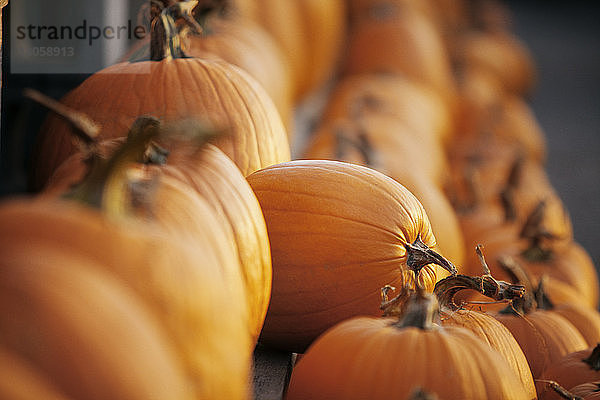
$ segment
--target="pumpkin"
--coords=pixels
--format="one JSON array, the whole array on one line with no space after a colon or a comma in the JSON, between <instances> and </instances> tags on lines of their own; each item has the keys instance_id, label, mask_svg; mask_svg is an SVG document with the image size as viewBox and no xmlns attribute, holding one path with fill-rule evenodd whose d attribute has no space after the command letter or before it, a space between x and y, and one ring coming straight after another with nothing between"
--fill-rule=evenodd
<instances>
[{"instance_id":1,"label":"pumpkin","mask_svg":"<svg viewBox=\"0 0 600 400\"><path fill-rule=\"evenodd\" d=\"M135 212L121 186L126 185L127 166L145 151L147 140L156 134L155 130L147 129L129 139L127 145L116 152L106 161L91 171L84 181L66 196L79 202L45 197L30 201L15 202L0 211L4 223L0 236L3 248L25 242L34 258L36 246L50 247L57 246L65 253L81 254L132 288L139 297L147 304L168 334L197 396L220 398L246 398L248 389L247 385L253 345L248 327L248 308L242 280L231 240L224 232L209 206L199 200L194 206L182 212L182 207L174 207L158 214L157 223L127 214L130 209ZM209 232L198 228L183 228L190 221L182 217L186 212ZM184 234L194 229L196 236L194 241L184 239ZM81 201L101 208L102 213L86 205L79 205ZM177 194L164 193L176 202L181 199ZM173 217L180 218L179 231Z\"/></svg>"},{"instance_id":2,"label":"pumpkin","mask_svg":"<svg viewBox=\"0 0 600 400\"><path fill-rule=\"evenodd\" d=\"M114 65L92 75L79 86L67 94L61 101L64 105L84 113L102 127L99 140L126 136L129 128L138 116L148 114L166 121L190 118L207 118L212 125L228 129L229 135L218 140L215 144L228 155L245 175L265 166L289 160L290 152L286 131L275 107L263 88L247 73L229 63L191 58L180 58L179 37L174 34L166 35L167 43L153 51L153 61L127 62ZM36 147L37 152L32 181L34 188L40 189L60 163L76 151L69 123L52 113L43 124ZM169 26L169 7L162 14L163 23L156 23L158 36L161 26Z\"/></svg>"},{"instance_id":3,"label":"pumpkin","mask_svg":"<svg viewBox=\"0 0 600 400\"><path fill-rule=\"evenodd\" d=\"M517 281L525 285L526 293L523 298L513 300L511 306L492 315L509 329L521 347L528 361L534 379L540 378L544 369L569 353L584 349L588 346L585 339L575 326L562 316L552 311L537 308L537 303L534 297L534 292L531 282L526 276L526 272L515 265L514 261L506 258L500 261L506 268L510 268L517 277Z\"/></svg>"},{"instance_id":4,"label":"pumpkin","mask_svg":"<svg viewBox=\"0 0 600 400\"><path fill-rule=\"evenodd\" d=\"M600 399L600 381L591 382L583 383L574 387L570 389L570 393L573 395L579 396L583 398L583 400L595 400Z\"/></svg>"},{"instance_id":5,"label":"pumpkin","mask_svg":"<svg viewBox=\"0 0 600 400\"><path fill-rule=\"evenodd\" d=\"M332 89L327 100L327 104L322 114L322 121L329 121L346 118L352 119L365 114L387 114L395 116L418 134L433 136L439 143L447 144L454 132L451 111L437 92L426 85L396 74L375 72L373 73L355 74L341 77Z\"/></svg>"},{"instance_id":6,"label":"pumpkin","mask_svg":"<svg viewBox=\"0 0 600 400\"><path fill-rule=\"evenodd\" d=\"M546 294L546 289L547 276L542 276L536 289L535 295L538 302L538 309L550 310L562 316L570 322L582 335L590 347L600 342L600 313L595 309L575 302L555 304L551 297Z\"/></svg>"},{"instance_id":7,"label":"pumpkin","mask_svg":"<svg viewBox=\"0 0 600 400\"><path fill-rule=\"evenodd\" d=\"M572 388L581 384L594 382L599 380L600 372L600 345L597 344L588 348L567 354L562 358L553 363L546 368L540 379L546 381L550 380L555 381L565 388ZM540 399L559 399L560 397L542 381L538 385L538 394Z\"/></svg>"},{"instance_id":8,"label":"pumpkin","mask_svg":"<svg viewBox=\"0 0 600 400\"><path fill-rule=\"evenodd\" d=\"M272 275L269 243L265 223L258 201L245 179L232 161L216 147L205 142L210 136L202 125L159 126L165 150L175 148L167 157L165 164L137 164L138 183L158 181L152 189L138 194L137 201L146 205L139 212L149 214L149 218L169 227L174 234L182 234L193 241L212 243L214 247L224 249L221 254L224 261L222 265L237 266L237 270L228 272L235 290L243 290L247 295L247 303L250 309L249 330L256 341L260 333L269 301ZM51 178L46 193L64 192L69 187L81 181L86 173L85 151L70 157L59 167ZM119 147L118 141L112 140L96 144L96 157L107 157ZM139 123L155 123L160 125L160 121L140 117ZM215 238L228 238L222 244L214 243ZM236 282L241 275L244 288L239 288ZM224 246L225 243L234 243L234 248ZM231 256L237 257L239 262L232 261ZM133 128L130 134L137 133Z\"/></svg>"},{"instance_id":9,"label":"pumpkin","mask_svg":"<svg viewBox=\"0 0 600 400\"><path fill-rule=\"evenodd\" d=\"M234 2L234 7L242 17L256 22L269 32L280 46L287 59L295 83L294 100L300 100L332 79L336 71L338 62L344 48L344 42L346 31L346 15L345 2L341 0L332 0L328 1L312 0L282 1L276 0L239 0Z\"/></svg>"},{"instance_id":10,"label":"pumpkin","mask_svg":"<svg viewBox=\"0 0 600 400\"><path fill-rule=\"evenodd\" d=\"M426 172L430 169L433 176L433 163L422 163L419 155L422 151L415 151L419 144L410 142L410 136L402 138L398 129L390 129L399 124L378 124L367 122L360 124L346 120L338 120L334 122L322 124L314 134L303 156L308 159L326 159L350 162L370 167L391 177L402 184L416 196L425 208L437 240L437 244L441 253L458 265L462 265L464 260L464 242L458 219L449 201L442 190L430 180ZM367 120L373 122L384 119L375 117ZM413 167L416 165L422 166L423 170Z\"/></svg>"},{"instance_id":11,"label":"pumpkin","mask_svg":"<svg viewBox=\"0 0 600 400\"><path fill-rule=\"evenodd\" d=\"M72 399L125 399L194 398L188 378L168 336L152 311L135 293L128 283L121 281L102 267L99 262L79 252L66 251L61 242L40 243L32 236L23 236L17 231L3 229L0 240L3 248L11 248L0 258L0 346L23 363L11 366L9 375L3 375L3 382L10 383L9 391L18 392L54 391ZM20 209L26 213L30 211L23 200L5 201L2 206L2 220L10 226L30 222L27 218L16 221L14 211ZM6 381L10 376L28 381ZM44 224L43 220L37 220L36 225ZM25 388L18 386L28 384Z\"/></svg>"},{"instance_id":12,"label":"pumpkin","mask_svg":"<svg viewBox=\"0 0 600 400\"><path fill-rule=\"evenodd\" d=\"M525 389L504 358L469 331L461 327L441 326L435 323L437 304L433 295L422 294L423 298L410 299L401 317L376 318L362 316L343 321L329 330L315 341L293 369L286 399L352 399L407 398L417 389L438 394L443 398L462 399L530 399Z\"/></svg>"},{"instance_id":13,"label":"pumpkin","mask_svg":"<svg viewBox=\"0 0 600 400\"><path fill-rule=\"evenodd\" d=\"M518 96L523 96L531 92L536 80L536 73L533 58L527 46L523 43L511 32L506 30L486 31L471 30L460 38L460 44L457 48L458 53L456 57L464 63L478 66L488 69L496 75L508 92L513 93Z\"/></svg>"},{"instance_id":14,"label":"pumpkin","mask_svg":"<svg viewBox=\"0 0 600 400\"><path fill-rule=\"evenodd\" d=\"M266 168L250 175L247 179L256 195L263 211L270 241L273 267L273 284L271 301L261 335L261 342L287 350L301 352L321 333L336 323L357 314L378 315L379 291L384 284L399 286L405 282L415 283L432 291L435 282L446 272L456 273L454 265L434 251L435 241L428 218L421 204L409 191L396 181L372 169L348 163L324 160L297 160Z\"/></svg>"},{"instance_id":15,"label":"pumpkin","mask_svg":"<svg viewBox=\"0 0 600 400\"><path fill-rule=\"evenodd\" d=\"M400 74L410 79L427 85L440 94L452 111L456 108L456 87L451 67L449 55L442 37L432 21L420 11L401 2L387 0L375 3L350 26L348 37L347 53L343 63L342 73L346 75L361 73L388 72Z\"/></svg>"},{"instance_id":16,"label":"pumpkin","mask_svg":"<svg viewBox=\"0 0 600 400\"><path fill-rule=\"evenodd\" d=\"M438 299L442 326L459 326L467 329L503 356L516 373L524 387L528 396L532 399L536 397L536 391L532 375L525 356L519 345L507 328L489 314L467 309L456 304L454 298L461 290L472 290L494 299L503 300L521 297L524 292L524 287L519 285L511 285L503 281L497 281L487 274L481 277L472 277L464 275L456 275L439 280L434 289L434 293Z\"/></svg>"},{"instance_id":17,"label":"pumpkin","mask_svg":"<svg viewBox=\"0 0 600 400\"><path fill-rule=\"evenodd\" d=\"M186 55L206 59L220 59L241 68L258 81L273 101L287 129L288 134L291 134L290 126L292 122L294 88L288 62L274 38L265 31L263 27L248 19L244 19L223 11L218 9L228 5L223 4L214 9L203 10L202 3L193 11L203 29L201 33L189 35L184 48Z\"/></svg>"}]
</instances>

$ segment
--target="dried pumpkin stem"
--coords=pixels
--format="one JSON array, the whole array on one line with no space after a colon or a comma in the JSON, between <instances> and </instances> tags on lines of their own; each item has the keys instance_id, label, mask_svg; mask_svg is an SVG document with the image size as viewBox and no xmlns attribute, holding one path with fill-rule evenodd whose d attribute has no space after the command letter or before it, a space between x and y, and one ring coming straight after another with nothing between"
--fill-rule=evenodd
<instances>
[{"instance_id":1,"label":"dried pumpkin stem","mask_svg":"<svg viewBox=\"0 0 600 400\"><path fill-rule=\"evenodd\" d=\"M422 289L417 287L416 291L410 294L410 295L406 301L404 309L400 319L392 324L394 326L398 328L415 327L424 330L429 330L434 329L439 326L439 322L440 318L439 313L439 305L435 296L426 292Z\"/></svg>"},{"instance_id":2,"label":"dried pumpkin stem","mask_svg":"<svg viewBox=\"0 0 600 400\"><path fill-rule=\"evenodd\" d=\"M536 382L546 383L550 388L562 398L568 400L583 400L583 398L579 396L573 394L563 387L557 382L552 380L536 379Z\"/></svg>"},{"instance_id":3,"label":"dried pumpkin stem","mask_svg":"<svg viewBox=\"0 0 600 400\"><path fill-rule=\"evenodd\" d=\"M409 269L413 271L416 278L421 270L421 269L427 265L432 264L438 265L449 272L454 276L458 273L457 268L448 260L438 253L428 247L421 239L420 235L418 235L414 242L405 244L407 259L406 263Z\"/></svg>"},{"instance_id":4,"label":"dried pumpkin stem","mask_svg":"<svg viewBox=\"0 0 600 400\"><path fill-rule=\"evenodd\" d=\"M203 30L194 18L192 10L196 7L198 0L187 0L189 1L176 2L163 8L159 16L152 21L151 28L150 60L155 61L177 58L186 58L183 48L182 40L183 34L183 28L177 25L177 21L184 21L183 27L199 33Z\"/></svg>"},{"instance_id":5,"label":"dried pumpkin stem","mask_svg":"<svg viewBox=\"0 0 600 400\"><path fill-rule=\"evenodd\" d=\"M27 87L23 92L24 96L35 101L65 119L75 128L75 132L81 140L88 144L96 142L101 129L99 125L83 113L73 109L47 96L36 90Z\"/></svg>"},{"instance_id":6,"label":"dried pumpkin stem","mask_svg":"<svg viewBox=\"0 0 600 400\"><path fill-rule=\"evenodd\" d=\"M501 311L502 313L521 314L528 313L537 308L537 302L535 298L535 289L531 278L527 271L512 257L508 256L502 256L498 258L498 263L503 270L511 277L513 281L521 285L525 288L525 292L522 298L516 299L511 306Z\"/></svg>"},{"instance_id":7,"label":"dried pumpkin stem","mask_svg":"<svg viewBox=\"0 0 600 400\"><path fill-rule=\"evenodd\" d=\"M100 209L110 216L117 217L128 214L126 209L128 194L126 189L128 182L126 177L127 167L130 163L139 161L147 151L148 145L160 132L155 119L148 117L140 117L132 126L131 131L137 131L134 133L130 132L125 143L106 160L96 163L86 178L63 196Z\"/></svg>"},{"instance_id":8,"label":"dried pumpkin stem","mask_svg":"<svg viewBox=\"0 0 600 400\"><path fill-rule=\"evenodd\" d=\"M508 282L496 280L490 276L477 276L473 277L465 275L458 275L445 278L437 282L433 292L437 298L441 307L447 307L453 310L457 310L461 307L455 303L454 299L458 292L469 289L474 290L495 301L504 301L508 302L522 297L525 293L525 288L521 285L510 284Z\"/></svg>"},{"instance_id":9,"label":"dried pumpkin stem","mask_svg":"<svg viewBox=\"0 0 600 400\"><path fill-rule=\"evenodd\" d=\"M599 344L594 347L590 356L582 360L584 362L589 365L592 370L596 371L600 371L600 344Z\"/></svg>"}]
</instances>

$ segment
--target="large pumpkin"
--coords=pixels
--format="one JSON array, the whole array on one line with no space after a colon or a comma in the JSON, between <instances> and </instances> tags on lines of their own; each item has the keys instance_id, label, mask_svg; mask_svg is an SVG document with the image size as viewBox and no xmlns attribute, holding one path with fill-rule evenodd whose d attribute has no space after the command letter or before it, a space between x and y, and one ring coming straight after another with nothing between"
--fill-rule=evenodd
<instances>
[{"instance_id":1,"label":"large pumpkin","mask_svg":"<svg viewBox=\"0 0 600 400\"><path fill-rule=\"evenodd\" d=\"M8 374L3 374L1 387L10 382L9 393L18 397L7 396L6 388L0 390L5 398L26 398L25 393L35 393L49 399L49 393L58 392L66 396L54 398L91 399L158 399L169 398L194 399L193 389L171 339L157 319L154 311L139 298L129 283L121 281L102 267L100 262L80 252L65 250L64 242L44 243L31 236L22 236L20 231L8 228L0 233L1 248L11 250L3 253L0 259L0 347L4 349L2 359L12 353L13 364ZM1 213L3 224L30 223L27 218L18 219L18 211L29 213L28 207L36 205L14 202L4 202ZM37 226L44 225L43 221L30 222Z\"/></svg>"},{"instance_id":2,"label":"large pumpkin","mask_svg":"<svg viewBox=\"0 0 600 400\"><path fill-rule=\"evenodd\" d=\"M167 121L186 118L206 118L214 125L228 129L229 135L217 141L216 145L228 155L245 175L268 165L290 160L290 150L285 129L273 102L258 83L244 71L228 63L190 58L176 58L177 53L163 51L153 55L154 61L127 62L114 65L92 75L62 99L62 104L84 113L102 127L99 138L106 139L126 136L130 126L138 116L149 114ZM32 184L37 190L44 186L48 178L61 162L76 151L69 123L52 113L43 124L38 142ZM170 42L163 47L170 50L178 36L170 36Z\"/></svg>"},{"instance_id":3,"label":"large pumpkin","mask_svg":"<svg viewBox=\"0 0 600 400\"><path fill-rule=\"evenodd\" d=\"M435 283L444 273L457 271L454 266L433 250L436 244L427 215L418 200L403 186L387 176L369 168L347 163L322 160L298 160L266 168L246 177L261 204L267 225L273 264L273 284L271 301L261 337L264 342L288 350L303 351L314 338L339 321L360 314L379 315L380 288L388 283L395 286L416 282L431 291Z\"/></svg>"},{"instance_id":4,"label":"large pumpkin","mask_svg":"<svg viewBox=\"0 0 600 400\"><path fill-rule=\"evenodd\" d=\"M204 242L196 243L193 248L185 241L173 235L168 235L160 226L115 217L109 218L95 210L72 201L45 199L12 201L4 204L0 211L0 218L3 222L0 232L1 248L23 249L27 259L44 260L49 248L56 253L49 265L66 265L76 267L79 260L83 260L129 287L149 309L167 335L186 374L186 380L193 383L195 394L200 397L241 399L247 396L252 344L245 322L247 318L244 293L229 290L218 250ZM77 261L70 261L73 256Z\"/></svg>"},{"instance_id":5,"label":"large pumpkin","mask_svg":"<svg viewBox=\"0 0 600 400\"><path fill-rule=\"evenodd\" d=\"M270 252L265 222L257 199L243 176L232 161L216 147L204 141L211 131L201 125L187 124L179 127L157 126L162 132L162 144L165 150L173 150L167 157L164 164L146 164L138 163L133 167L141 184L157 180L155 187L138 196L137 202L142 204L142 209L151 219L156 220L176 234L187 236L194 242L213 243L215 248L226 248L221 257L228 260L223 265L236 266L236 270L228 273L234 283L241 277L250 311L249 328L255 340L260 333L269 301L272 275ZM50 179L45 194L61 193L82 180L87 173L87 165L93 161L82 152L75 154L64 162ZM110 140L96 144L96 154L90 157L106 158L123 146L123 140ZM138 124L161 123L149 118L139 118ZM231 257L237 257L239 262L232 262ZM136 135L135 128L129 132ZM148 155L153 151L150 145ZM220 244L214 240L223 240Z\"/></svg>"},{"instance_id":6,"label":"large pumpkin","mask_svg":"<svg viewBox=\"0 0 600 400\"><path fill-rule=\"evenodd\" d=\"M315 159L328 159L355 163L375 169L393 178L412 192L424 206L434 231L440 252L458 265L463 264L465 254L463 238L458 219L449 201L437 182L442 180L443 167L441 162L421 163L421 155L426 152L434 151L435 147L422 145L412 137L410 129L393 121L393 117L384 115L380 116L375 115L360 124L347 119L340 119L323 123L314 133L302 158Z\"/></svg>"}]
</instances>

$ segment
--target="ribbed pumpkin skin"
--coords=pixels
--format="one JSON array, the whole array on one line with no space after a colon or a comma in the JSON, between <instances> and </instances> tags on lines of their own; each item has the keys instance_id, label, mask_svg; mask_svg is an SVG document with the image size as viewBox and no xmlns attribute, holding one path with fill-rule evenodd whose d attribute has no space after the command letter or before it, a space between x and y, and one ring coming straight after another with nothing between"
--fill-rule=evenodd
<instances>
[{"instance_id":1,"label":"ribbed pumpkin skin","mask_svg":"<svg viewBox=\"0 0 600 400\"><path fill-rule=\"evenodd\" d=\"M547 380L553 380L557 382L565 388L571 388L584 383L600 381L600 371L595 370L582 360L587 358L591 355L595 345L586 349L570 353L559 359L554 362L546 368L540 378ZM542 389L543 385L538 383L538 391L540 399L561 399L551 389L547 388Z\"/></svg>"},{"instance_id":2,"label":"ribbed pumpkin skin","mask_svg":"<svg viewBox=\"0 0 600 400\"><path fill-rule=\"evenodd\" d=\"M7 243L2 237L2 247L8 244L11 250L3 253L0 263L0 344L31 364L48 384L73 399L153 399L172 398L193 399L191 388L169 339L155 317L127 285L112 276L84 255L66 252L58 245L33 245L22 238L20 242Z\"/></svg>"},{"instance_id":3,"label":"ribbed pumpkin skin","mask_svg":"<svg viewBox=\"0 0 600 400\"><path fill-rule=\"evenodd\" d=\"M186 50L186 55L206 59L212 59L216 57L239 67L247 72L259 82L272 99L285 125L289 126L292 122L293 94L293 85L291 75L287 61L281 50L275 41L262 27L250 21L236 19L230 20L221 20L213 17L210 21L206 34L199 36L191 36Z\"/></svg>"},{"instance_id":4,"label":"ribbed pumpkin skin","mask_svg":"<svg viewBox=\"0 0 600 400\"><path fill-rule=\"evenodd\" d=\"M37 247L56 247L65 253L80 255L131 287L154 314L170 337L189 380L194 384L197 396L201 398L247 399L252 346L246 323L245 307L238 307L245 302L244 292L229 291L218 251L203 241L192 248L183 240L176 241L159 227L148 224L116 223L100 215L95 211L72 202L44 200L25 201L21 200L5 204L0 210L0 219L4 222L0 228L1 248L17 247L19 243L28 246L30 257L35 257Z\"/></svg>"},{"instance_id":5,"label":"ribbed pumpkin skin","mask_svg":"<svg viewBox=\"0 0 600 400\"><path fill-rule=\"evenodd\" d=\"M134 121L141 115L152 115L164 121L169 121L190 118L208 119L213 125L227 128L230 134L216 143L236 164L244 175L269 165L290 160L290 150L285 129L273 103L260 85L244 71L230 64L218 61L209 61L192 58L117 64L93 75L65 96L61 102L67 106L84 113L103 127L99 139L124 137ZM67 157L77 151L73 143L71 128L63 118L51 114L42 126L37 147L36 163L33 173L34 188L42 188L50 175Z\"/></svg>"},{"instance_id":6,"label":"ribbed pumpkin skin","mask_svg":"<svg viewBox=\"0 0 600 400\"><path fill-rule=\"evenodd\" d=\"M464 328L468 330L503 356L519 378L529 398L533 400L536 396L536 390L531 371L529 368L527 360L519 345L508 329L497 320L490 315L484 313L462 309L454 311L449 310L442 313L442 324L445 328L451 326L456 326Z\"/></svg>"},{"instance_id":7,"label":"ribbed pumpkin skin","mask_svg":"<svg viewBox=\"0 0 600 400\"><path fill-rule=\"evenodd\" d=\"M442 162L422 163L422 153L433 149L413 142L411 135L395 128L405 128L399 124L369 124L377 120L371 120L367 123L373 128L363 131L355 130L356 124L348 120L338 120L324 124L316 131L303 156L308 159L327 159L348 162L363 165L379 171L398 181L415 195L425 208L435 234L439 251L457 265L462 266L465 258L465 250L463 237L457 216L452 206L437 182L442 180L442 175L448 170L443 168ZM336 135L342 133L345 138L360 143L357 136L358 132L365 134L370 144L370 155L374 160L366 160L357 148L344 148ZM337 130L345 127L350 127L349 131ZM338 151L343 148L343 155ZM377 129L380 125L385 129Z\"/></svg>"},{"instance_id":8,"label":"ribbed pumpkin skin","mask_svg":"<svg viewBox=\"0 0 600 400\"><path fill-rule=\"evenodd\" d=\"M465 329L457 327L445 327L425 331L414 327L399 329L389 325L397 319L358 317L340 323L320 337L303 356L293 370L286 400L308 399L315 400L328 400L335 399L354 400L396 398L405 400L418 386L442 399L530 399L514 373L503 358Z\"/></svg>"},{"instance_id":9,"label":"ribbed pumpkin skin","mask_svg":"<svg viewBox=\"0 0 600 400\"><path fill-rule=\"evenodd\" d=\"M221 256L229 259L220 265L237 265L245 287L237 289L246 291L250 315L249 328L252 336L257 339L263 324L270 298L272 275L270 249L266 226L260 205L246 180L234 163L223 152L213 145L205 144L201 150L190 157L190 148L178 147L170 154L166 165L146 167L144 172L158 176L162 183L149 201L152 214L175 234L183 234L193 241L200 241L213 244L215 248L222 248ZM57 195L83 179L86 169L81 153L77 153L67 159L55 172L50 179L43 195ZM118 144L118 140L109 140L100 144L101 153L111 154ZM207 219L220 222L220 226L208 226ZM179 192L179 197L169 196L169 190ZM231 263L231 256L237 256L239 263ZM221 243L214 242L223 236L228 238ZM228 276L236 275L230 270ZM202 223L193 224L194 219Z\"/></svg>"},{"instance_id":10,"label":"ribbed pumpkin skin","mask_svg":"<svg viewBox=\"0 0 600 400\"><path fill-rule=\"evenodd\" d=\"M569 390L573 395L581 396L585 400L596 400L600 399L600 381L596 381L594 382L584 383L574 387Z\"/></svg>"},{"instance_id":11,"label":"ribbed pumpkin skin","mask_svg":"<svg viewBox=\"0 0 600 400\"><path fill-rule=\"evenodd\" d=\"M534 379L540 378L544 369L564 356L572 352L585 349L588 345L584 338L574 326L563 317L550 311L536 310L523 316L495 314L494 316L509 329L521 347L529 363Z\"/></svg>"},{"instance_id":12,"label":"ribbed pumpkin skin","mask_svg":"<svg viewBox=\"0 0 600 400\"><path fill-rule=\"evenodd\" d=\"M270 246L265 220L257 198L246 180L229 157L216 147L207 144L193 160L179 162L174 159L174 166L167 165L161 170L166 176L173 177L188 185L211 206L222 225L230 234L237 251L242 276L245 283L250 314L251 333L256 340L262 328L271 296L272 270Z\"/></svg>"},{"instance_id":13,"label":"ribbed pumpkin skin","mask_svg":"<svg viewBox=\"0 0 600 400\"><path fill-rule=\"evenodd\" d=\"M246 177L258 199L264 214L271 246L273 269L273 284L271 301L261 337L264 342L274 346L295 351L304 349L314 338L339 321L355 315L379 315L380 290L386 283L398 287L413 273L407 273L405 244L414 242L419 234L426 246L435 247L435 239L423 207L411 193L394 180L374 170L349 163L321 160L298 160L266 168ZM444 270L430 264L422 269L418 279L430 292Z\"/></svg>"}]
</instances>

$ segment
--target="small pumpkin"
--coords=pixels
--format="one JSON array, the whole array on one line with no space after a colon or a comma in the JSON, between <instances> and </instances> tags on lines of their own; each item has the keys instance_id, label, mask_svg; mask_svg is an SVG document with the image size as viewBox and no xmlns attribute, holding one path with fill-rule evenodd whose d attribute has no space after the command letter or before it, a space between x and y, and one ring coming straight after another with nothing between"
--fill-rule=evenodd
<instances>
[{"instance_id":1,"label":"small pumpkin","mask_svg":"<svg viewBox=\"0 0 600 400\"><path fill-rule=\"evenodd\" d=\"M531 399L514 372L504 358L465 328L453 326L440 326L437 320L437 304L433 295L422 294L409 298L401 317L376 318L372 317L356 317L339 323L318 338L298 362L292 373L286 396L287 400L302 399L325 399L342 398L346 399L407 398L417 389L438 394L443 398L464 399Z\"/></svg>"},{"instance_id":2,"label":"small pumpkin","mask_svg":"<svg viewBox=\"0 0 600 400\"><path fill-rule=\"evenodd\" d=\"M597 344L588 348L567 354L562 358L546 368L541 376L541 380L547 381L549 380L557 382L563 387L568 388L572 388L581 384L594 382L600 380L600 345ZM540 399L559 399L560 397L555 392L543 382L538 383L538 394Z\"/></svg>"},{"instance_id":3,"label":"small pumpkin","mask_svg":"<svg viewBox=\"0 0 600 400\"><path fill-rule=\"evenodd\" d=\"M537 303L534 297L534 289L526 278L519 278L518 281L525 283L526 293L522 299L514 299L509 307L492 315L509 329L521 347L529 363L534 379L540 378L545 369L567 354L584 349L588 346L586 340L575 326L562 316L554 312L537 308ZM513 267L513 261L509 259L504 259L500 261L516 273L519 277L523 276L524 271L517 266Z\"/></svg>"},{"instance_id":4,"label":"small pumpkin","mask_svg":"<svg viewBox=\"0 0 600 400\"><path fill-rule=\"evenodd\" d=\"M272 298L261 335L262 342L287 350L301 352L319 335L336 323L355 315L378 315L380 288L387 283L398 287L406 283L417 284L431 291L436 281L444 274L457 272L453 264L435 252L435 241L428 218L421 204L409 191L396 181L372 169L348 163L325 160L296 160L263 169L246 177L257 197L264 214L271 247L273 274Z\"/></svg>"},{"instance_id":5,"label":"small pumpkin","mask_svg":"<svg viewBox=\"0 0 600 400\"><path fill-rule=\"evenodd\" d=\"M490 274L479 277L472 277L464 275L456 275L439 280L434 289L434 293L438 299L442 326L458 326L468 329L503 356L516 373L530 398L536 398L536 391L531 371L526 358L518 343L507 328L489 314L468 309L456 304L454 298L461 290L472 290L482 294L493 300L510 300L521 297L524 293L524 287L520 285L511 285L506 282L493 279Z\"/></svg>"}]
</instances>

